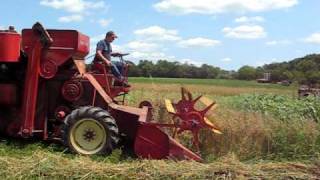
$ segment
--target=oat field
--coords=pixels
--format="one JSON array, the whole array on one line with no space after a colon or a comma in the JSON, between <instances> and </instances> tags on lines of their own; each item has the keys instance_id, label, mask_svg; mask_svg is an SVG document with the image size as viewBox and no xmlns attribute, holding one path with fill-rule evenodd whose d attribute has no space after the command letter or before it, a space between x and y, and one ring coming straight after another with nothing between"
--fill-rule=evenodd
<instances>
[{"instance_id":1,"label":"oat field","mask_svg":"<svg viewBox=\"0 0 320 180\"><path fill-rule=\"evenodd\" d=\"M180 99L180 87L182 86L188 89L195 95L204 94L218 103L218 108L210 113L208 118L222 130L222 135L213 134L210 130L203 130L200 136L201 146L201 154L204 159L203 163L187 161L157 160L145 160L123 155L120 148L107 157L96 156L88 157L70 154L61 145L44 142L33 142L2 138L0 145L0 177L12 179L141 179L315 179L320 178L320 128L319 124L320 112L320 100L316 98L297 100L297 85L287 87L275 84L259 84L255 82L227 80L177 79L131 78L132 91L127 95L127 104L131 106L137 106L141 100L148 100L153 103L155 121L170 122L172 117L164 109L164 97L176 101ZM178 137L179 142L192 149L190 134L185 133ZM171 130L165 130L170 134Z\"/></svg>"}]
</instances>

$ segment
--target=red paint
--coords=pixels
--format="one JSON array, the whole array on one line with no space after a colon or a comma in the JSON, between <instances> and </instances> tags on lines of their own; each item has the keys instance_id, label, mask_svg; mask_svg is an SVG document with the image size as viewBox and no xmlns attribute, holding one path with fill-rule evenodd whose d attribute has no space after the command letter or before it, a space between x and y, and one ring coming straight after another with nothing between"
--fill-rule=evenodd
<instances>
[{"instance_id":1,"label":"red paint","mask_svg":"<svg viewBox=\"0 0 320 180\"><path fill-rule=\"evenodd\" d=\"M48 33L53 40L52 44L47 48L45 52L42 56L42 61L52 61L55 65L59 66L63 64L71 58L78 59L83 59L88 53L90 49L90 44L89 37L80 33L80 32L73 30L47 30ZM32 29L24 29L22 32L22 47L25 51L33 47L34 42L32 38Z\"/></svg>"},{"instance_id":2,"label":"red paint","mask_svg":"<svg viewBox=\"0 0 320 180\"><path fill-rule=\"evenodd\" d=\"M35 38L35 43L33 47L28 51L29 59L26 76L25 88L24 92L22 108L22 125L21 129L23 137L24 136L31 136L34 127L35 115L36 106L38 90L39 72L40 65L41 47L42 49L41 44L39 40Z\"/></svg>"},{"instance_id":3,"label":"red paint","mask_svg":"<svg viewBox=\"0 0 320 180\"><path fill-rule=\"evenodd\" d=\"M201 157L189 150L185 147L169 136L157 127L151 124L147 123L140 123L136 136L134 147L135 152L139 157L143 158L158 159L162 159L166 158L170 159L183 160L187 159L188 160L202 161Z\"/></svg>"},{"instance_id":4,"label":"red paint","mask_svg":"<svg viewBox=\"0 0 320 180\"><path fill-rule=\"evenodd\" d=\"M160 159L167 158L169 155L169 139L168 135L163 132L159 129L157 127L146 124L141 123L139 126L136 136L135 140L134 149L136 154L141 157L144 158Z\"/></svg>"},{"instance_id":5,"label":"red paint","mask_svg":"<svg viewBox=\"0 0 320 180\"><path fill-rule=\"evenodd\" d=\"M20 34L14 32L10 32L0 31L0 62L17 62L19 61L20 51L20 44L21 38Z\"/></svg>"}]
</instances>

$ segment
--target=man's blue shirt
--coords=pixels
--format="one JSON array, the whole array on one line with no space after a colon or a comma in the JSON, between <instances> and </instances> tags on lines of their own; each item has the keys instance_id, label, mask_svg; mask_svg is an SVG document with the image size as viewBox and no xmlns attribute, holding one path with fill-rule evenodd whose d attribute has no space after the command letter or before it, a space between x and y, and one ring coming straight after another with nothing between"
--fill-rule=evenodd
<instances>
[{"instance_id":1,"label":"man's blue shirt","mask_svg":"<svg viewBox=\"0 0 320 180\"><path fill-rule=\"evenodd\" d=\"M107 42L104 40L100 40L97 44L96 50L100 50L102 51L102 55L110 61L111 61L111 58L112 48L109 42Z\"/></svg>"}]
</instances>

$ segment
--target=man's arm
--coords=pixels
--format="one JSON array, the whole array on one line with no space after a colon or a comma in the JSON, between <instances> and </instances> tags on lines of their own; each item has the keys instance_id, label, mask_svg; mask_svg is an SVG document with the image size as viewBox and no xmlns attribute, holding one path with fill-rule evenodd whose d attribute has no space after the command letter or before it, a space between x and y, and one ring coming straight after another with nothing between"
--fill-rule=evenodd
<instances>
[{"instance_id":1,"label":"man's arm","mask_svg":"<svg viewBox=\"0 0 320 180\"><path fill-rule=\"evenodd\" d=\"M102 51L103 50L97 49L96 52L97 58L98 58L104 62L109 66L111 65L111 61L105 57L103 56Z\"/></svg>"}]
</instances>

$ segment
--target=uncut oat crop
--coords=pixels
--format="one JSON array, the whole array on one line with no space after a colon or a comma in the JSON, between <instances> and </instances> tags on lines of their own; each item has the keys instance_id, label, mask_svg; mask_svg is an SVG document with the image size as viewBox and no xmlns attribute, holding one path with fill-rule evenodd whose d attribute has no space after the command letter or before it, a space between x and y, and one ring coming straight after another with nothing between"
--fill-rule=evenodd
<instances>
[{"instance_id":1,"label":"uncut oat crop","mask_svg":"<svg viewBox=\"0 0 320 180\"><path fill-rule=\"evenodd\" d=\"M319 123L320 117L320 101L319 97L311 97L303 98L299 99L288 96L272 94L246 94L244 95L238 96L231 98L229 103L234 107L242 110L254 112L260 112L266 115L270 114L274 117L282 121L288 121L297 119L304 120L312 120Z\"/></svg>"},{"instance_id":2,"label":"uncut oat crop","mask_svg":"<svg viewBox=\"0 0 320 180\"><path fill-rule=\"evenodd\" d=\"M202 131L201 136L201 148L203 157L210 161L228 154L233 153L242 160L257 159L268 159L272 160L285 159L293 160L296 159L308 159L317 158L320 153L320 129L318 121L319 117L319 100L310 98L299 100L295 97L296 90L274 85L269 86L267 85L260 86L250 82L252 86L237 86L239 80L232 87L232 82L227 82L228 86L223 86L222 84L208 85L207 83L191 84L179 84L171 83L165 84L162 82L153 81L152 83L139 82L134 84L134 89L132 93L129 97L129 103L136 106L143 98L153 102L155 119L161 122L171 122L170 116L165 110L163 102L164 98L168 98L175 102L180 99L180 87L182 85L188 89L195 95L204 94L217 102L219 106L215 111L209 113L209 119L221 128L224 134L220 135L216 135L207 130ZM190 133L183 133L178 139L189 148L192 148L190 137Z\"/></svg>"}]
</instances>

